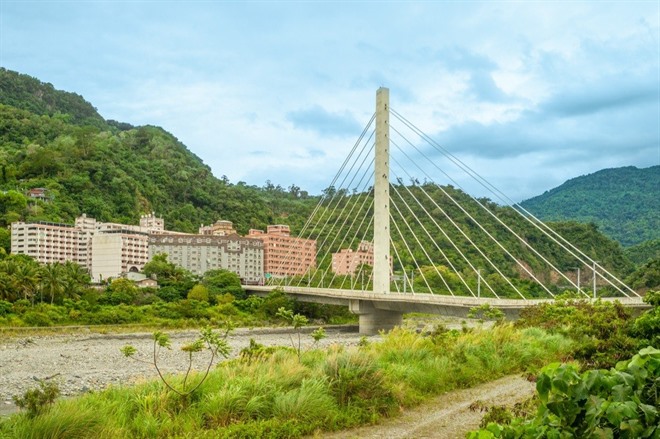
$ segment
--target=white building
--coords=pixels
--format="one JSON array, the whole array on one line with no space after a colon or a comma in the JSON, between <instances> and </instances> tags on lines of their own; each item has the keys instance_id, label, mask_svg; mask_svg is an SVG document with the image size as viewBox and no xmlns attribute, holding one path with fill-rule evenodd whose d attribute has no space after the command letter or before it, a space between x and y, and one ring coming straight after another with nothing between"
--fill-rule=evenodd
<instances>
[{"instance_id":1,"label":"white building","mask_svg":"<svg viewBox=\"0 0 660 439\"><path fill-rule=\"evenodd\" d=\"M92 260L90 273L94 282L101 282L110 278L116 278L123 273L134 272L140 272L149 260L148 239L148 234L143 232L136 232L128 230L112 230L95 234L92 238Z\"/></svg>"},{"instance_id":2,"label":"white building","mask_svg":"<svg viewBox=\"0 0 660 439\"><path fill-rule=\"evenodd\" d=\"M88 269L94 281L98 282L103 279L114 278L129 270L141 270L149 259L148 233L175 233L164 231L164 221L152 213L140 217L140 225L129 225L100 222L84 214L77 218L74 225L45 222L28 223L16 222L11 224L11 252L15 254L24 254L32 257L40 263L47 263L73 261Z\"/></svg>"}]
</instances>

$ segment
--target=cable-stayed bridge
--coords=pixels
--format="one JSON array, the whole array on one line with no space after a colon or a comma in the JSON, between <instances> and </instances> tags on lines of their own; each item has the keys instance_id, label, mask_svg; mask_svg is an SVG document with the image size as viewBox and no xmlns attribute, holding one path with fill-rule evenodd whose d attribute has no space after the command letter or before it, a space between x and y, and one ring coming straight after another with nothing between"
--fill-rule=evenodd
<instances>
[{"instance_id":1,"label":"cable-stayed bridge","mask_svg":"<svg viewBox=\"0 0 660 439\"><path fill-rule=\"evenodd\" d=\"M263 293L279 288L301 300L346 305L360 317L360 332L369 334L400 324L404 312L438 313L448 315L465 315L470 308L488 304L513 316L524 307L550 300L569 289L581 297L620 301L627 306L644 308L641 297L611 272L615 255L600 255L603 261L596 260L594 251L587 253L563 236L565 231L585 245L596 248L599 235L589 226L546 225L505 195L457 157L449 152L389 105L389 89L382 88L377 91L376 110L328 188L298 235L302 239L315 239L317 243L317 265L305 269L303 274L292 277L271 278L268 286L246 287L250 292ZM468 179L476 182L501 204L469 196L460 183ZM280 264L290 267L300 262L293 250Z\"/></svg>"}]
</instances>

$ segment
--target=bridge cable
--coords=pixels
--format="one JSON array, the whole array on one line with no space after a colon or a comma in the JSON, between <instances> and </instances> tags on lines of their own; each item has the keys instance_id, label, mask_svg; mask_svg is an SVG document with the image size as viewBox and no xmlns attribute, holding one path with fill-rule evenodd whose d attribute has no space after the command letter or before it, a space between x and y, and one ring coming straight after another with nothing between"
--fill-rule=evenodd
<instances>
[{"instance_id":1,"label":"bridge cable","mask_svg":"<svg viewBox=\"0 0 660 439\"><path fill-rule=\"evenodd\" d=\"M429 255L424 246L420 241L416 234L403 214L402 214L394 200L392 199L391 201L396 210L401 218L402 218L408 229L428 260L438 276L441 280L451 295L451 296L455 296L453 291L448 284L444 278L439 272L435 264L432 259ZM420 269L420 273L423 277L429 289L430 294L435 294L426 280L424 273ZM401 200L407 207L407 203L400 196L398 190L394 189L397 194L401 199ZM419 220L412 211L411 212L419 224L423 226Z\"/></svg>"},{"instance_id":2,"label":"bridge cable","mask_svg":"<svg viewBox=\"0 0 660 439\"><path fill-rule=\"evenodd\" d=\"M361 144L364 137L374 122L376 116L374 112L369 121L356 141L349 154L341 165L339 170L333 179L329 187L333 187L336 182L360 144ZM328 195L324 193L319 200L311 215L310 215L299 234L299 236L305 236L305 232L320 209ZM285 276L279 280L278 285L282 285L283 280L284 281ZM282 268L283 260L278 268ZM332 197L333 199L336 194L336 191ZM310 266L309 270L311 270Z\"/></svg>"},{"instance_id":3,"label":"bridge cable","mask_svg":"<svg viewBox=\"0 0 660 439\"><path fill-rule=\"evenodd\" d=\"M409 245L403 234L399 228L398 224L395 220L394 216L390 213L391 222L395 227L398 233L413 261L418 271L422 277L424 282L426 285L429 291L431 291L431 288L423 272ZM394 200L390 200L392 204L400 215L401 215L400 211L394 202ZM411 281L411 290L414 285ZM414 294L414 290L411 292ZM404 270L405 273L405 267Z\"/></svg>"},{"instance_id":4,"label":"bridge cable","mask_svg":"<svg viewBox=\"0 0 660 439\"><path fill-rule=\"evenodd\" d=\"M444 259L449 265L454 273L456 274L463 284L472 295L474 297L476 297L472 289L464 279L461 273L454 265L450 259L438 244L434 237L433 237L424 224L418 217L394 185L392 185L396 193L413 216L415 216L418 222L427 236ZM428 217L434 222L433 218L409 189L406 185L402 185L408 193L422 208ZM446 233L436 222L435 224L440 230L448 241L452 244L463 257L467 260L467 259L448 236ZM441 276L437 269L434 263L433 264L438 276ZM398 164L395 158L392 159ZM398 177L394 171L395 177Z\"/></svg>"},{"instance_id":5,"label":"bridge cable","mask_svg":"<svg viewBox=\"0 0 660 439\"><path fill-rule=\"evenodd\" d=\"M363 196L361 196L362 202L359 209L354 215L352 214L355 206L360 198L356 198L354 206L348 213L344 222L340 228L340 230L347 230L338 246L341 250L342 249L349 233L353 228L358 217L362 217L360 224L356 230L349 244L349 248L351 248L359 231L367 215L360 215L368 198L372 200L370 206L373 206L373 198L369 196L369 192L365 191L366 187L363 187L362 192ZM336 248L334 245L338 235L335 233L335 237L327 248L326 255L331 249ZM348 228L345 229L347 218L352 218L352 222ZM330 285L332 285L336 277L337 273L335 271L334 274L330 281ZM371 181L373 181L374 171L370 173ZM332 268L332 259L326 271ZM355 193L348 199L358 197Z\"/></svg>"},{"instance_id":6,"label":"bridge cable","mask_svg":"<svg viewBox=\"0 0 660 439\"><path fill-rule=\"evenodd\" d=\"M320 259L321 264L327 257L337 237L337 234L328 246L325 245L331 232L328 232L325 236L323 241L319 249L325 248L325 251L323 255ZM335 218L335 220L329 231L334 230L343 214L348 204L350 204L351 197L349 195L348 200L344 205L339 213ZM334 214L339 204L338 202L337 204L328 217L324 225L319 233L321 237L328 223ZM365 170L358 184L361 184L367 174L370 170L375 159L373 157L370 163ZM351 182L348 187L352 186L353 181L363 165L368 155L365 156L356 173L351 180ZM324 280L328 270L331 266L331 261L329 265L324 271L322 275L321 282ZM348 215L347 215L342 226L343 227L348 219ZM349 213L350 214L357 203L353 203L353 207ZM373 176L373 171L369 174ZM366 184L368 184L368 180Z\"/></svg>"},{"instance_id":7,"label":"bridge cable","mask_svg":"<svg viewBox=\"0 0 660 439\"><path fill-rule=\"evenodd\" d=\"M500 190L482 177L459 159L453 155L400 114L394 110L389 108L394 115L435 149L444 155L481 185L506 204L510 203L518 214L576 259L586 266L593 265L600 269L623 287L638 297L642 297L631 288L604 267L583 252L577 247L519 204L512 200ZM595 273L625 296L630 297L630 295L622 290L602 273ZM556 271L561 275L571 284L576 287L578 286L560 271ZM456 186L462 189L461 185L459 184L447 174L441 170ZM590 263L585 263L585 259ZM576 252L581 256L575 255Z\"/></svg>"},{"instance_id":8,"label":"bridge cable","mask_svg":"<svg viewBox=\"0 0 660 439\"><path fill-rule=\"evenodd\" d=\"M527 299L522 294L509 279L506 275L505 276L497 266L465 232L451 217L426 191L422 186L417 186L422 192L456 229L470 244L474 248L479 252L479 253L507 282L523 299ZM469 261L464 257L476 273L478 272ZM492 293L498 298L499 297L492 288L490 288ZM447 238L453 245L453 241L448 237ZM443 191L444 195L449 195ZM442 190L440 186L437 187ZM403 168L405 173L405 168Z\"/></svg>"},{"instance_id":9,"label":"bridge cable","mask_svg":"<svg viewBox=\"0 0 660 439\"><path fill-rule=\"evenodd\" d=\"M433 216L419 200L410 190L405 184L403 186L413 199L424 211L428 217L440 231L446 239L476 274L478 273L478 269L474 267L470 260L456 244L447 233L441 225L437 222ZM436 241L431 237L430 237L437 249L445 258L445 259L452 268L455 273L460 277L458 268L457 270L447 255L444 252ZM451 223L451 219L449 216L443 209L439 209L445 216ZM463 279L463 282L470 292L475 296L473 292ZM487 282L485 282L489 289L495 294L493 290ZM393 158L394 162L398 164L397 160Z\"/></svg>"},{"instance_id":10,"label":"bridge cable","mask_svg":"<svg viewBox=\"0 0 660 439\"><path fill-rule=\"evenodd\" d=\"M475 224L500 248L511 258L511 260L519 266L531 277L549 294L554 297L551 291L537 279L535 275L523 264L517 259L485 228L457 201L441 186L437 185L438 189L446 196ZM547 264L556 269L550 262L537 252L532 246L528 244L514 232L495 215L487 209L477 200L472 197L469 197L473 200L487 211L492 216L525 244L534 250ZM399 149L406 157L409 160L433 182L433 178L425 171L400 148ZM410 145L433 165L440 170L440 168L414 146L409 140L402 136ZM401 135L394 127L390 127L395 131ZM516 287L513 288L521 294Z\"/></svg>"},{"instance_id":11,"label":"bridge cable","mask_svg":"<svg viewBox=\"0 0 660 439\"><path fill-rule=\"evenodd\" d=\"M363 131L348 157L342 165L339 171L334 177L330 187L334 187L334 185L341 175L349 162L349 160L353 155L357 149L368 129L373 123L375 119L375 113ZM299 235L303 240L305 236L311 236L311 230L307 232L323 205L324 200L327 198L327 194L324 194L305 224ZM358 159L361 157L374 134L373 130L370 136L364 144L348 172L350 173ZM285 257L280 263L279 268L286 262L295 258L296 256L291 248L290 248ZM328 206L331 206L335 198L341 194L341 190L335 190L330 199ZM284 281L288 286L293 279L287 279L287 276L283 276L279 282L280 286ZM342 187L346 180L347 176L344 176L341 185ZM319 221L319 219L312 228L315 228ZM365 158L370 154L367 151ZM316 261L316 254L313 259ZM337 205L340 204L338 200Z\"/></svg>"},{"instance_id":12,"label":"bridge cable","mask_svg":"<svg viewBox=\"0 0 660 439\"><path fill-rule=\"evenodd\" d=\"M400 267L402 267L404 273L404 277L403 282L405 283L406 279L405 270L405 268L399 255L398 251L394 242L390 236L390 245L392 249L393 249L397 259ZM395 277L393 276L395 287L398 293L400 293L400 291Z\"/></svg>"}]
</instances>

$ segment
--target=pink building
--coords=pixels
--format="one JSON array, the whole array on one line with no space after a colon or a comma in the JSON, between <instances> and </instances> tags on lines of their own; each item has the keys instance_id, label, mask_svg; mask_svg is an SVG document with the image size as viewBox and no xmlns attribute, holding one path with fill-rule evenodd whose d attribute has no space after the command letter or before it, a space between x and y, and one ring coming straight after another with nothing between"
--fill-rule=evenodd
<instances>
[{"instance_id":1,"label":"pink building","mask_svg":"<svg viewBox=\"0 0 660 439\"><path fill-rule=\"evenodd\" d=\"M267 276L280 277L303 275L311 269L316 267L316 240L299 238L290 236L290 229L288 225L268 225L265 234L262 230L250 229L248 236L262 241L264 250L264 271Z\"/></svg>"},{"instance_id":2,"label":"pink building","mask_svg":"<svg viewBox=\"0 0 660 439\"><path fill-rule=\"evenodd\" d=\"M374 260L373 244L363 240L359 245L357 250L355 252L351 249L342 249L338 252L332 254L332 269L335 274L342 275L354 275L362 264L373 266Z\"/></svg>"}]
</instances>

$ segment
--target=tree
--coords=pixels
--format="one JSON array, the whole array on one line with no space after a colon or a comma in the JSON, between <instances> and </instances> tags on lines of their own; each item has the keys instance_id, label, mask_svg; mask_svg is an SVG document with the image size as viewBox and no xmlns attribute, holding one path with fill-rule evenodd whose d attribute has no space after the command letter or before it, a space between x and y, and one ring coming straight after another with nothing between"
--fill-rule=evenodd
<instances>
[{"instance_id":1,"label":"tree","mask_svg":"<svg viewBox=\"0 0 660 439\"><path fill-rule=\"evenodd\" d=\"M66 261L63 266L64 284L65 295L69 298L76 299L80 296L84 288L88 286L91 280L89 273L80 265L74 262Z\"/></svg>"},{"instance_id":2,"label":"tree","mask_svg":"<svg viewBox=\"0 0 660 439\"><path fill-rule=\"evenodd\" d=\"M57 298L59 299L63 292L65 285L63 274L63 266L58 262L45 264L41 268L41 282L40 284L42 292L47 294L50 298L50 303L53 304Z\"/></svg>"},{"instance_id":3,"label":"tree","mask_svg":"<svg viewBox=\"0 0 660 439\"><path fill-rule=\"evenodd\" d=\"M187 298L192 300L196 300L205 302L209 302L209 293L208 288L201 284L196 284L188 293Z\"/></svg>"},{"instance_id":4,"label":"tree","mask_svg":"<svg viewBox=\"0 0 660 439\"><path fill-rule=\"evenodd\" d=\"M208 291L211 297L215 297L219 295L227 294L231 294L236 298L241 299L245 298L245 293L241 285L240 279L236 273L223 269L207 270L202 279L202 284L208 288Z\"/></svg>"},{"instance_id":5,"label":"tree","mask_svg":"<svg viewBox=\"0 0 660 439\"><path fill-rule=\"evenodd\" d=\"M25 264L19 264L14 274L14 283L17 290L21 292L24 300L31 300L33 304L36 290L39 284L39 268L34 264L23 263Z\"/></svg>"}]
</instances>

